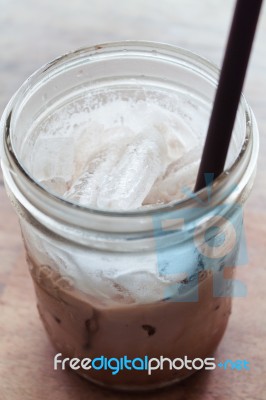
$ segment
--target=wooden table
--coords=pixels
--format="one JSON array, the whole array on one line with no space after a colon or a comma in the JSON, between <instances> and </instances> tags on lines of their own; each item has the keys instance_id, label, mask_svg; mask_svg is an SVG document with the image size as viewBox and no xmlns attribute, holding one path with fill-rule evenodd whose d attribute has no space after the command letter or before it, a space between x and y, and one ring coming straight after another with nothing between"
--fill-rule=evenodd
<instances>
[{"instance_id":1,"label":"wooden table","mask_svg":"<svg viewBox=\"0 0 266 400\"><path fill-rule=\"evenodd\" d=\"M209 373L201 372L179 385L163 391L146 395L119 394L99 389L71 373L54 371L52 367L54 352L47 339L37 314L33 288L25 262L18 222L5 194L2 179L0 185L1 216L0 223L0 400L55 400L120 399L211 400L243 399L266 400L266 260L266 215L265 200L266 139L265 135L266 123L266 9L262 16L245 89L246 95L256 114L261 134L261 147L256 184L245 211L246 232L249 254L249 264L238 269L238 275L248 288L248 297L234 300L234 305L228 329L216 355L220 359L247 359L251 365L251 371L225 371L218 369ZM16 1L0 0L1 11L0 16L1 33L0 38L0 108L1 112L14 91L25 78L39 66L58 55L81 46L114 40L131 39L143 39L167 42L188 48L220 64L234 1L228 0L165 0L161 1L143 0L96 0L77 0L70 2L62 0L32 0Z\"/></svg>"}]
</instances>

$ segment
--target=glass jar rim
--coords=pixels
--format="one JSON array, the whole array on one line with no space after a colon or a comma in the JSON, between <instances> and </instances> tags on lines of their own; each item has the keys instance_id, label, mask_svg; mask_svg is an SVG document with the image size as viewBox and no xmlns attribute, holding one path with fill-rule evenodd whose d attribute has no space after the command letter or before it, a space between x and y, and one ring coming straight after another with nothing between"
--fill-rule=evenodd
<instances>
[{"instance_id":1,"label":"glass jar rim","mask_svg":"<svg viewBox=\"0 0 266 400\"><path fill-rule=\"evenodd\" d=\"M154 208L119 212L119 211L95 209L72 203L60 196L47 190L26 171L20 163L12 146L12 132L13 116L19 103L25 98L25 93L35 86L45 76L48 80L50 75L73 63L92 56L96 57L112 55L116 52L120 56L124 54L131 54L146 53L155 57L159 56L175 60L181 56L189 60L192 66L199 65L203 66L218 76L219 70L212 62L188 50L168 44L145 41L123 41L121 42L110 42L79 49L60 56L39 69L26 80L14 95L7 106L2 119L3 143L2 157L11 170L16 172L12 176L18 185L17 177L23 178L23 183L19 185L24 195L28 191L30 201L34 200L35 206L43 208L44 204L52 206L52 215L56 217L64 215L68 215L73 222L79 213L79 221L86 215L113 217L120 219L152 217L162 213L167 214L177 209L187 208L196 204L193 196ZM231 176L235 178L237 169L239 177L246 173L247 168L256 157L258 150L257 139L254 144L252 126L255 121L251 110L242 93L240 104L246 119L245 141L238 156L229 169L219 176L212 185L212 193L213 205L219 205L224 199L221 192L228 186L228 181ZM204 201L208 199L209 193L205 188L195 194Z\"/></svg>"}]
</instances>

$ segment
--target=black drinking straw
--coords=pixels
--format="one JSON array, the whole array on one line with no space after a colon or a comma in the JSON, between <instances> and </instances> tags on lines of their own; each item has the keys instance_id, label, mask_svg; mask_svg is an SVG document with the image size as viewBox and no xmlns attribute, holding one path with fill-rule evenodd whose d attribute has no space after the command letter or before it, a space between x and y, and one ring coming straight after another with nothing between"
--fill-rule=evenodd
<instances>
[{"instance_id":1,"label":"black drinking straw","mask_svg":"<svg viewBox=\"0 0 266 400\"><path fill-rule=\"evenodd\" d=\"M261 7L263 0L237 0L237 1L226 50L218 86L215 98L202 157L195 187L195 192L206 186L205 178L205 174L212 173L215 180L223 171L230 142L245 76Z\"/></svg>"}]
</instances>

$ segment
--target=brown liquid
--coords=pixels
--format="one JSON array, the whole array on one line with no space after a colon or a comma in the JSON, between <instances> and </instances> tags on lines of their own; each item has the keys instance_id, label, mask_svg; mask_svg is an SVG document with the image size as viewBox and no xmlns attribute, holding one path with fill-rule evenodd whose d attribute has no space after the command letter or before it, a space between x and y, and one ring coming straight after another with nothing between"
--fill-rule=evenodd
<instances>
[{"instance_id":1,"label":"brown liquid","mask_svg":"<svg viewBox=\"0 0 266 400\"><path fill-rule=\"evenodd\" d=\"M212 283L212 273L204 273L199 282L199 302L178 302L162 301L151 304L139 305L103 306L90 296L76 289L68 278L63 277L48 266L38 265L28 256L31 274L34 282L40 316L47 332L55 348L65 357L92 358L102 356L119 358L126 355L131 359L144 356L155 357L184 358L185 354L190 359L207 357L212 355L222 337L226 327L231 307L231 298L227 297L213 298ZM112 370L76 370L79 374L98 383L118 388L137 389L145 389L162 386L182 379L194 372L186 369L178 370L169 370L168 364L163 370L154 370L150 376L147 371L123 370L116 375L112 375ZM233 273L233 269L228 269L230 279Z\"/></svg>"}]
</instances>

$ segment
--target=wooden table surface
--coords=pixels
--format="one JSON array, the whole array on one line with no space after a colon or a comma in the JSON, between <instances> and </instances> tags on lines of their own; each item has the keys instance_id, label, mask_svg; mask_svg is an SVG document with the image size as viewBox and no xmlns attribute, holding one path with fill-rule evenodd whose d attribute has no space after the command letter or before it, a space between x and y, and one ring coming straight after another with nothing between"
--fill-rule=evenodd
<instances>
[{"instance_id":1,"label":"wooden table surface","mask_svg":"<svg viewBox=\"0 0 266 400\"><path fill-rule=\"evenodd\" d=\"M245 210L245 223L249 257L248 265L238 268L237 274L248 287L248 297L234 299L233 311L227 331L215 357L221 359L247 359L252 367L250 371L225 371L218 369L210 373L201 372L179 385L163 391L146 395L119 394L99 389L71 373L54 371L52 362L55 352L48 342L36 310L33 288L25 262L18 222L4 191L2 177L0 184L0 400L58 400L117 399L214 400L241 399L266 400L266 394L266 247L266 195L265 191L266 147L266 8L262 15L245 87L245 94L256 115L261 133L261 146L256 183ZM38 67L60 54L79 47L113 40L132 39L144 39L172 43L199 53L217 63L221 62L229 23L234 3L230 0L83 0L23 0L0 0L1 11L0 16L0 113L16 89L28 75Z\"/></svg>"}]
</instances>

